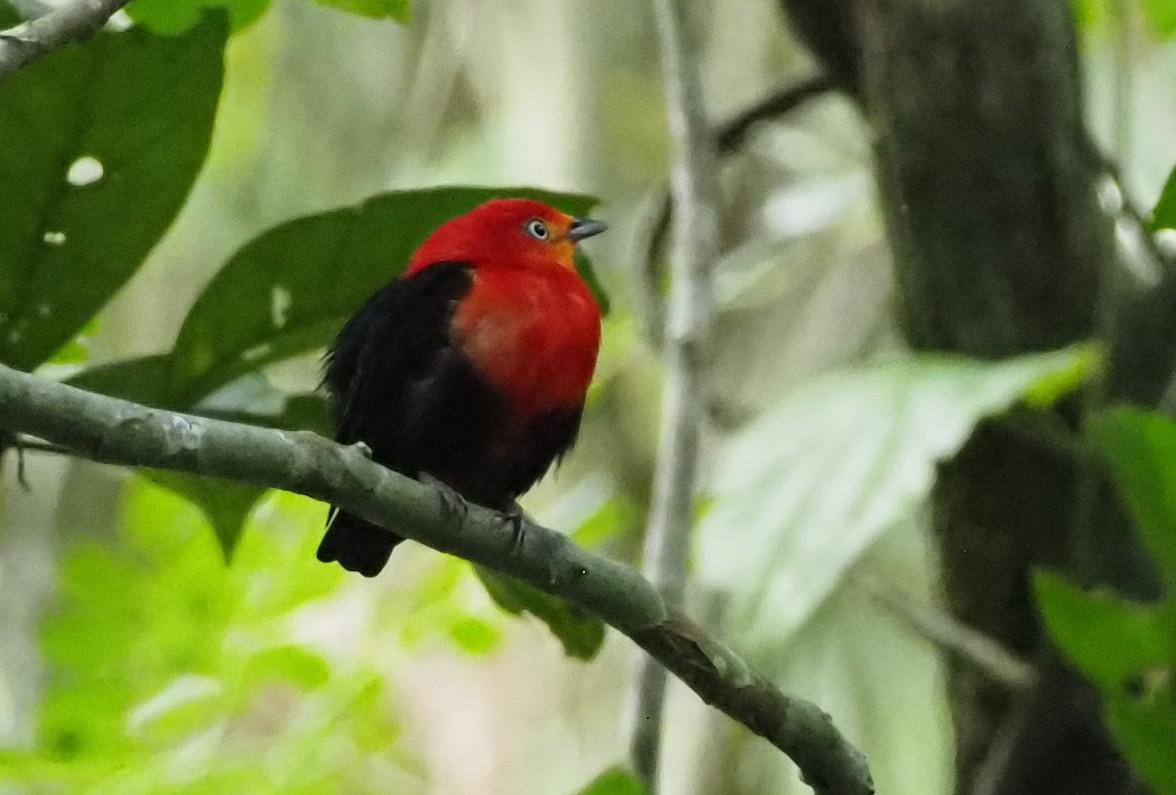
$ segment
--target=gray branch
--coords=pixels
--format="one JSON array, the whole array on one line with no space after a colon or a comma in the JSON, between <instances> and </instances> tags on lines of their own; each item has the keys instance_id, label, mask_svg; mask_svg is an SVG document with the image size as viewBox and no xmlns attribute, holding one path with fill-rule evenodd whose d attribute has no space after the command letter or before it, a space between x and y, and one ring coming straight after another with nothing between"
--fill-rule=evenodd
<instances>
[{"instance_id":1,"label":"gray branch","mask_svg":"<svg viewBox=\"0 0 1176 795\"><path fill-rule=\"evenodd\" d=\"M291 491L329 502L431 547L515 576L586 609L628 636L686 683L704 700L760 734L795 761L814 791L823 795L863 795L874 792L865 758L840 735L828 715L813 704L783 693L750 670L738 656L668 607L656 589L631 568L585 551L558 532L525 522L522 543L516 543L512 524L491 510L471 505L465 517L454 516L436 491L371 462L360 448L341 446L313 433L281 431L163 411L69 387L0 365L0 420L7 432L30 434L106 463L184 471Z\"/></svg>"},{"instance_id":2,"label":"gray branch","mask_svg":"<svg viewBox=\"0 0 1176 795\"><path fill-rule=\"evenodd\" d=\"M711 269L718 250L718 186L715 142L703 110L699 55L697 10L689 0L654 0L661 54L669 129L675 147L670 186L678 216L673 228L669 306L665 329L666 381L662 404L662 421L651 508L644 548L645 570L669 604L680 604L684 592L698 465L701 423L704 415L705 369L714 309ZM667 676L664 669L644 656L639 662L631 751L634 766L652 794L657 792L657 773Z\"/></svg>"},{"instance_id":3,"label":"gray branch","mask_svg":"<svg viewBox=\"0 0 1176 795\"><path fill-rule=\"evenodd\" d=\"M82 41L96 34L115 13L128 4L130 0L75 0L41 17L0 32L0 83L25 65L71 42Z\"/></svg>"}]
</instances>

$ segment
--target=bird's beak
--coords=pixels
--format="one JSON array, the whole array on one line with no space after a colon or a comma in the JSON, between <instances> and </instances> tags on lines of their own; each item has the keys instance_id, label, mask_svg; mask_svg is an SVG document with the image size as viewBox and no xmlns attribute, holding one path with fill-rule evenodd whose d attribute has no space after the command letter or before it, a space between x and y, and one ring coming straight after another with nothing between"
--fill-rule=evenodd
<instances>
[{"instance_id":1,"label":"bird's beak","mask_svg":"<svg viewBox=\"0 0 1176 795\"><path fill-rule=\"evenodd\" d=\"M578 217L573 219L567 231L566 235L573 243L577 243L585 239L601 233L607 230L608 225L604 222L588 218Z\"/></svg>"}]
</instances>

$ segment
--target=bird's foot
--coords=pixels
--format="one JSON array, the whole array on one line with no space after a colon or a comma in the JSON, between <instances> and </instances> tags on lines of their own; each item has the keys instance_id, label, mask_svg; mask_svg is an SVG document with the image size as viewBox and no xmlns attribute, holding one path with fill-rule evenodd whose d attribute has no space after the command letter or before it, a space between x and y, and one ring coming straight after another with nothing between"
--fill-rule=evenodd
<instances>
[{"instance_id":1,"label":"bird's foot","mask_svg":"<svg viewBox=\"0 0 1176 795\"><path fill-rule=\"evenodd\" d=\"M525 528L526 514L517 501L513 501L509 507L502 512L503 519L511 528L511 550L515 553L521 552L525 537Z\"/></svg>"},{"instance_id":2,"label":"bird's foot","mask_svg":"<svg viewBox=\"0 0 1176 795\"><path fill-rule=\"evenodd\" d=\"M458 522L463 522L468 514L469 505L465 498L445 482L426 472L420 472L418 478L421 483L434 489L439 495L443 510Z\"/></svg>"}]
</instances>

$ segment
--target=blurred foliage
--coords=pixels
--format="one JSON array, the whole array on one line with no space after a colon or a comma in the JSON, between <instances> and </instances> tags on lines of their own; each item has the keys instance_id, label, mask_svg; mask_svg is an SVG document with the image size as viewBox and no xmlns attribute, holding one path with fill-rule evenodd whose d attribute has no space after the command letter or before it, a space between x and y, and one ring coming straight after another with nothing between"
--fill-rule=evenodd
<instances>
[{"instance_id":1,"label":"blurred foliage","mask_svg":"<svg viewBox=\"0 0 1176 795\"><path fill-rule=\"evenodd\" d=\"M1111 474L1145 546L1157 566L1164 583L1164 596L1155 604L1140 604L1104 590L1086 591L1058 574L1039 572L1036 578L1037 599L1049 631L1069 659L1099 688L1108 725L1127 759L1157 793L1176 793L1176 757L1171 753L1176 732L1176 423L1164 416L1133 409L1113 409L1092 417L1088 423L1089 434L1110 467Z\"/></svg>"},{"instance_id":2,"label":"blurred foliage","mask_svg":"<svg viewBox=\"0 0 1176 795\"><path fill-rule=\"evenodd\" d=\"M87 541L75 545L62 564L59 606L43 627L42 648L51 669L46 691L38 709L36 743L30 751L8 751L0 755L0 780L22 783L30 793L80 791L95 793L357 793L386 791L372 753L399 767L412 766L396 745L398 728L390 713L391 694L383 676L365 660L331 660L317 644L293 640L297 618L334 591L345 575L338 569L317 564L313 555L322 519L305 498L275 493L253 519L230 566L225 565L215 539L197 512L172 494L138 480L129 490L117 541L110 545Z\"/></svg>"},{"instance_id":3,"label":"blurred foliage","mask_svg":"<svg viewBox=\"0 0 1176 795\"><path fill-rule=\"evenodd\" d=\"M1176 0L1141 0L1141 5L1152 32L1156 36L1163 40L1171 39L1176 33Z\"/></svg>"}]
</instances>

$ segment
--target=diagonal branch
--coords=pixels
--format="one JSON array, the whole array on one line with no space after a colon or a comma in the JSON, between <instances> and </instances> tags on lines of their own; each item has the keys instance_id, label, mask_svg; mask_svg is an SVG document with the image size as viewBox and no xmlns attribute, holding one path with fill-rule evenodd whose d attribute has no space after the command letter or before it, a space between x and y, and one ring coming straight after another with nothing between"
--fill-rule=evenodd
<instances>
[{"instance_id":1,"label":"diagonal branch","mask_svg":"<svg viewBox=\"0 0 1176 795\"><path fill-rule=\"evenodd\" d=\"M0 83L22 67L68 43L85 40L96 34L115 13L128 4L130 0L75 0L41 17L0 32Z\"/></svg>"},{"instance_id":2,"label":"diagonal branch","mask_svg":"<svg viewBox=\"0 0 1176 795\"><path fill-rule=\"evenodd\" d=\"M828 716L815 705L783 693L750 670L738 656L668 607L656 589L633 569L583 550L559 532L525 522L522 542L517 541L512 523L488 509L472 505L464 518L454 517L434 490L371 462L359 448L341 446L309 431L287 432L163 411L73 388L0 365L0 416L7 432L31 434L104 463L185 471L290 491L327 501L431 547L515 576L588 610L628 636L691 687L704 700L760 734L795 761L809 784L821 795L865 795L874 791L864 757L841 736Z\"/></svg>"}]
</instances>

